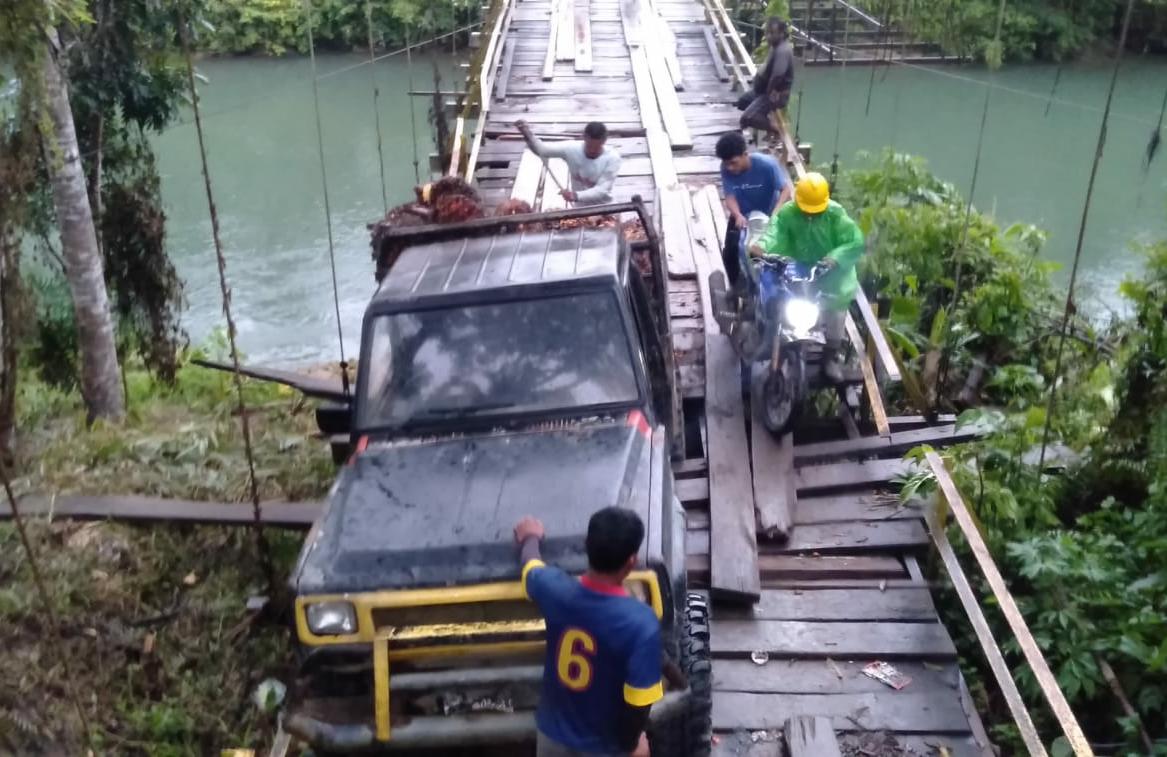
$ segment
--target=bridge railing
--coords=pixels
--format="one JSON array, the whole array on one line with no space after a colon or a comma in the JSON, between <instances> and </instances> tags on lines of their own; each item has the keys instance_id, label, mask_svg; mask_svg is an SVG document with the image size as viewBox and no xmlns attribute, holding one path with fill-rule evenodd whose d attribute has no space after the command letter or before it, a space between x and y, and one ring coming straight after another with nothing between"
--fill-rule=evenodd
<instances>
[{"instance_id":1,"label":"bridge railing","mask_svg":"<svg viewBox=\"0 0 1167 757\"><path fill-rule=\"evenodd\" d=\"M967 543L1031 670L1073 753L1079 757L1092 756L1094 753L996 565L968 508L942 458L933 450L924 455L949 511ZM972 588L948 539L946 518L939 504L927 512L926 521L934 544L986 657L1029 754L1045 757L1047 753L983 612L978 597Z\"/></svg>"}]
</instances>

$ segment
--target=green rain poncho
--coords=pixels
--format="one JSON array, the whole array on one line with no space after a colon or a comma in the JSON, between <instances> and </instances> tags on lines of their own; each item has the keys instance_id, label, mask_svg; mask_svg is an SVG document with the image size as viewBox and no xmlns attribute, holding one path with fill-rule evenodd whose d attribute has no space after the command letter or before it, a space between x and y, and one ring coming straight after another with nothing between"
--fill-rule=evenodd
<instances>
[{"instance_id":1,"label":"green rain poncho","mask_svg":"<svg viewBox=\"0 0 1167 757\"><path fill-rule=\"evenodd\" d=\"M847 310L859 285L855 267L865 251L864 237L861 231L842 206L832 200L824 212L812 215L801 211L795 202L788 202L774 215L766 230L757 243L768 255L782 255L804 264L813 264L825 258L834 260L837 267L819 280L820 290L823 294L828 308L836 311Z\"/></svg>"}]
</instances>

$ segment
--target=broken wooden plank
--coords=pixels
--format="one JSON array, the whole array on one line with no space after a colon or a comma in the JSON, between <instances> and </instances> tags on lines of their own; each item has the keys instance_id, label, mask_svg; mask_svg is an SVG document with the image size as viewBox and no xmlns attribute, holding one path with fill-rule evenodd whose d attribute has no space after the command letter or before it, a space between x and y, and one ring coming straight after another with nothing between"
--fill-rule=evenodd
<instances>
[{"instance_id":1,"label":"broken wooden plank","mask_svg":"<svg viewBox=\"0 0 1167 757\"><path fill-rule=\"evenodd\" d=\"M827 589L798 591L763 591L758 603L748 607L718 607L716 617L721 620L776 620L889 622L906 621L916 622L935 621L937 615L930 593L925 587L913 588L900 588L864 590Z\"/></svg>"},{"instance_id":2,"label":"broken wooden plank","mask_svg":"<svg viewBox=\"0 0 1167 757\"><path fill-rule=\"evenodd\" d=\"M574 37L574 0L557 0L556 8L558 15L555 42L557 62L573 61L575 52Z\"/></svg>"},{"instance_id":3,"label":"broken wooden plank","mask_svg":"<svg viewBox=\"0 0 1167 757\"><path fill-rule=\"evenodd\" d=\"M839 745L829 718L821 716L804 716L791 717L785 721L783 730L790 757L842 757Z\"/></svg>"},{"instance_id":4,"label":"broken wooden plank","mask_svg":"<svg viewBox=\"0 0 1167 757\"><path fill-rule=\"evenodd\" d=\"M245 525L255 522L251 503L232 503L210 502L133 495L70 495L28 496L20 500L20 512L26 516L46 516L84 520L105 520L148 521L235 525ZM264 524L280 527L306 528L313 523L322 510L322 502L267 502L261 504L261 519ZM0 520L11 517L10 505L0 502Z\"/></svg>"},{"instance_id":5,"label":"broken wooden plank","mask_svg":"<svg viewBox=\"0 0 1167 757\"><path fill-rule=\"evenodd\" d=\"M707 25L703 27L703 34L719 81L728 82L730 77L725 67L725 64L715 42L712 28Z\"/></svg>"},{"instance_id":6,"label":"broken wooden plank","mask_svg":"<svg viewBox=\"0 0 1167 757\"><path fill-rule=\"evenodd\" d=\"M852 554L868 552L884 552L921 550L928 545L928 538L923 526L917 518L885 521L867 521L809 524L798 526L784 543L759 544L760 554ZM690 554L706 554L709 548L708 530L689 530L687 537L687 549Z\"/></svg>"},{"instance_id":7,"label":"broken wooden plank","mask_svg":"<svg viewBox=\"0 0 1167 757\"><path fill-rule=\"evenodd\" d=\"M568 166L565 160L558 158L552 158L547 161L546 168L546 174L544 179L540 204L540 211L545 212L563 209L567 207L567 201L562 197L560 187L567 187L569 172Z\"/></svg>"},{"instance_id":8,"label":"broken wooden plank","mask_svg":"<svg viewBox=\"0 0 1167 757\"><path fill-rule=\"evenodd\" d=\"M908 461L898 460L874 460L807 466L796 469L797 487L800 497L804 491L837 489L888 483L913 471L916 466Z\"/></svg>"},{"instance_id":9,"label":"broken wooden plank","mask_svg":"<svg viewBox=\"0 0 1167 757\"><path fill-rule=\"evenodd\" d=\"M543 171L543 163L539 156L527 148L522 154L511 190L510 197L527 203L534 209Z\"/></svg>"},{"instance_id":10,"label":"broken wooden plank","mask_svg":"<svg viewBox=\"0 0 1167 757\"><path fill-rule=\"evenodd\" d=\"M833 728L842 731L892 730L907 733L920 733L924 732L966 734L969 727L955 693L950 697L938 697L929 692L895 691L889 688L881 692L850 693L833 695L805 694L760 694L737 692L722 692L713 698L713 721L715 729L744 729L755 730L781 727L784 718L803 715L822 715L830 718Z\"/></svg>"},{"instance_id":11,"label":"broken wooden plank","mask_svg":"<svg viewBox=\"0 0 1167 757\"><path fill-rule=\"evenodd\" d=\"M782 540L786 539L792 529L796 494L794 470L793 435L787 432L779 441L765 427L762 421L760 402L751 402L753 419L751 426L751 465L758 534L764 538Z\"/></svg>"},{"instance_id":12,"label":"broken wooden plank","mask_svg":"<svg viewBox=\"0 0 1167 757\"><path fill-rule=\"evenodd\" d=\"M591 72L593 67L592 60L592 41L590 15L590 0L574 0L574 38L575 50L574 63L576 72Z\"/></svg>"},{"instance_id":13,"label":"broken wooden plank","mask_svg":"<svg viewBox=\"0 0 1167 757\"><path fill-rule=\"evenodd\" d=\"M819 657L873 659L895 657L956 658L956 649L944 626L938 623L854 622L830 622L775 620L719 620L715 618L711 623L710 645L714 656L749 656L752 651L764 651L772 656L793 657Z\"/></svg>"},{"instance_id":14,"label":"broken wooden plank","mask_svg":"<svg viewBox=\"0 0 1167 757\"><path fill-rule=\"evenodd\" d=\"M840 579L852 582L862 580L888 581L903 577L907 585L911 585L899 560L893 557L879 556L850 556L759 555L756 560L759 577L769 583L823 581ZM686 559L686 567L690 574L709 581L710 559L708 555L689 555ZM826 586L822 588L844 588L854 585L870 586L866 583L860 584L849 583L842 586ZM760 595L760 587L756 593Z\"/></svg>"},{"instance_id":15,"label":"broken wooden plank","mask_svg":"<svg viewBox=\"0 0 1167 757\"><path fill-rule=\"evenodd\" d=\"M890 428L880 389L872 366L861 337L850 313L848 311L845 315L845 328L848 336L856 352L862 373L865 389L877 431L881 437L886 437L890 435Z\"/></svg>"}]
</instances>

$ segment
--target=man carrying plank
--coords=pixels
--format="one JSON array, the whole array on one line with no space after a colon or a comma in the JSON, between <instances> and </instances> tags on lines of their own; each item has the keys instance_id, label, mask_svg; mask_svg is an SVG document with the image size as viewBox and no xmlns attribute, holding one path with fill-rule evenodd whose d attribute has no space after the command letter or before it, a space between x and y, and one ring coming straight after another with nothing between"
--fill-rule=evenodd
<instances>
[{"instance_id":1,"label":"man carrying plank","mask_svg":"<svg viewBox=\"0 0 1167 757\"><path fill-rule=\"evenodd\" d=\"M766 36L770 51L764 66L757 71L752 91L742 95L737 102L738 109L743 111L740 121L740 128L771 131L770 115L773 111L785 108L789 100L794 80L794 58L793 49L788 39L787 22L777 16L766 19Z\"/></svg>"},{"instance_id":2,"label":"man carrying plank","mask_svg":"<svg viewBox=\"0 0 1167 757\"><path fill-rule=\"evenodd\" d=\"M518 120L515 125L532 151L546 162L549 158L560 158L566 162L569 170L569 188L560 188L560 195L568 202L578 205L595 205L613 202L613 184L619 172L621 157L616 150L606 147L607 129L603 123L592 121L585 126L582 140L552 143L544 143L533 134L525 121Z\"/></svg>"}]
</instances>

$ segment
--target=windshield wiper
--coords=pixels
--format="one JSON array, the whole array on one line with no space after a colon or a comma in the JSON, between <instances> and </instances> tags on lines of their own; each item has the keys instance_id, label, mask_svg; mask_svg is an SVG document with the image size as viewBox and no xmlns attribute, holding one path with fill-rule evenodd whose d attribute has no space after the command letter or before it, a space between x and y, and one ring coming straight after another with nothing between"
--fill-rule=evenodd
<instances>
[{"instance_id":1,"label":"windshield wiper","mask_svg":"<svg viewBox=\"0 0 1167 757\"><path fill-rule=\"evenodd\" d=\"M497 410L511 408L517 403L509 402L499 402L469 406L451 406L426 408L419 413L417 417L435 418L433 417L450 418L467 417Z\"/></svg>"}]
</instances>

